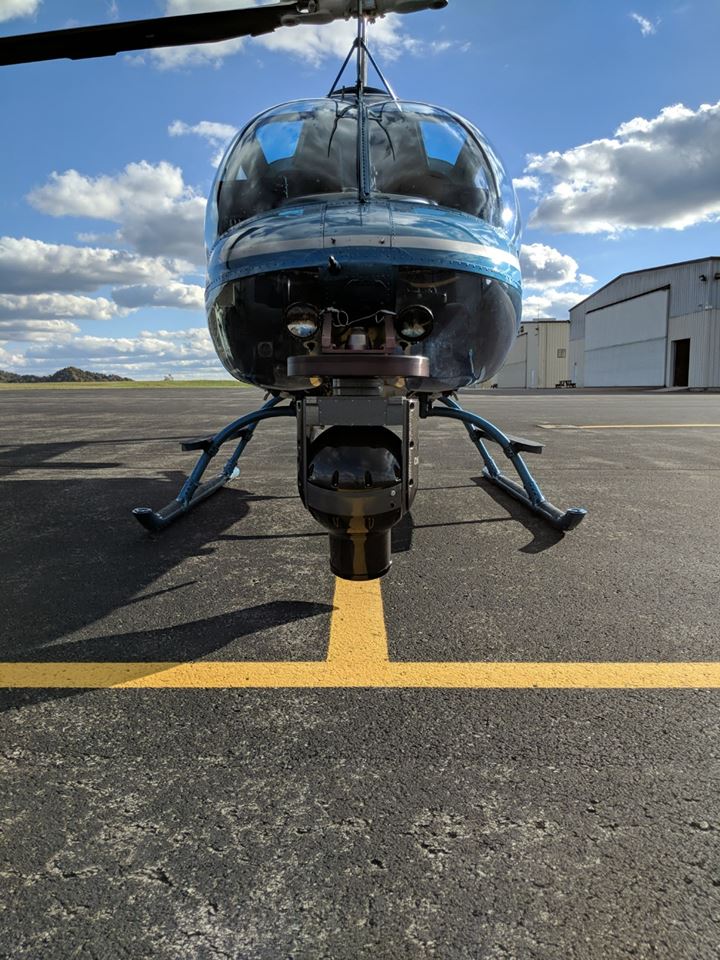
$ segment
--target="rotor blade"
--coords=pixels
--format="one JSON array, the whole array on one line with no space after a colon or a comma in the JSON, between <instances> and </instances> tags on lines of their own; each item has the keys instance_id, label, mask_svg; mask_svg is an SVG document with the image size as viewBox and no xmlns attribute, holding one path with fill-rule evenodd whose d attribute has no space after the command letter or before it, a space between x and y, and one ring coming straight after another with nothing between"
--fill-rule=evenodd
<instances>
[{"instance_id":1,"label":"rotor blade","mask_svg":"<svg viewBox=\"0 0 720 960\"><path fill-rule=\"evenodd\" d=\"M126 51L214 42L248 35L253 36L272 32L282 25L284 17L298 12L298 0L287 0L267 6L121 22L0 38L0 66L61 58L78 59L109 56Z\"/></svg>"}]
</instances>

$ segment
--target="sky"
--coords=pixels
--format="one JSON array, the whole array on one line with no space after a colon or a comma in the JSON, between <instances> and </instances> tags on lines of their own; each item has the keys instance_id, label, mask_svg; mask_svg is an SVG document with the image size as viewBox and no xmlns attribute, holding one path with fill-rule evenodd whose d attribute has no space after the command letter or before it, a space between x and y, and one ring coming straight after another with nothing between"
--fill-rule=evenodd
<instances>
[{"instance_id":1,"label":"sky","mask_svg":"<svg viewBox=\"0 0 720 960\"><path fill-rule=\"evenodd\" d=\"M141 379L225 377L204 323L203 215L218 156L235 131L260 111L287 100L325 95L351 43L353 24L288 28L260 38L76 62L60 61L0 68L0 369L44 374L69 365ZM480 127L497 148L517 186L523 221L524 317L567 317L568 308L622 272L720 253L720 0L452 0L445 11L383 18L370 30L370 42L398 96L452 108ZM232 7L229 0L0 0L0 35Z\"/></svg>"}]
</instances>

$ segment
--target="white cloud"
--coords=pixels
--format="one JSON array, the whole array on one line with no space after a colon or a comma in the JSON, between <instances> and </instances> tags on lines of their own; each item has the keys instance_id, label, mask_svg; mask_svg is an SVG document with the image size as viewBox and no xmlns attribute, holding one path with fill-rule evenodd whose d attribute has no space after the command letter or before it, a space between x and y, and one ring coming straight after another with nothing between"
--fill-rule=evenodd
<instances>
[{"instance_id":1,"label":"white cloud","mask_svg":"<svg viewBox=\"0 0 720 960\"><path fill-rule=\"evenodd\" d=\"M16 323L0 321L0 368L14 370L21 368L26 372L49 373L63 366L71 365L138 379L161 379L169 373L180 379L230 379L217 358L207 328L199 327L176 331L161 330L153 331L146 330L133 337L100 337L84 335L75 324L65 321L25 321ZM24 353L2 345L17 341L28 343Z\"/></svg>"},{"instance_id":2,"label":"white cloud","mask_svg":"<svg viewBox=\"0 0 720 960\"><path fill-rule=\"evenodd\" d=\"M204 120L192 125L176 120L169 126L168 131L171 136L177 136L190 134L199 136L205 139L213 146L220 146L224 144L236 134L237 128L228 124Z\"/></svg>"},{"instance_id":3,"label":"white cloud","mask_svg":"<svg viewBox=\"0 0 720 960\"><path fill-rule=\"evenodd\" d=\"M119 224L115 241L133 246L141 255L175 257L197 264L204 262L203 232L205 200L184 182L182 170L166 162L154 164L142 161L128 164L120 174L88 177L73 169L61 173L53 172L46 184L33 190L27 199L37 209L54 216L72 216L112 221Z\"/></svg>"},{"instance_id":4,"label":"white cloud","mask_svg":"<svg viewBox=\"0 0 720 960\"><path fill-rule=\"evenodd\" d=\"M524 285L540 288L558 287L577 281L578 264L572 257L544 244L534 243L521 246L520 256L523 281Z\"/></svg>"},{"instance_id":5,"label":"white cloud","mask_svg":"<svg viewBox=\"0 0 720 960\"><path fill-rule=\"evenodd\" d=\"M67 341L75 334L80 333L80 327L76 324L66 320L19 320L0 320L0 341L7 342L35 342L33 341L60 343Z\"/></svg>"},{"instance_id":6,"label":"white cloud","mask_svg":"<svg viewBox=\"0 0 720 960\"><path fill-rule=\"evenodd\" d=\"M569 309L581 301L588 294L585 292L550 290L539 293L534 293L523 298L523 320L530 320L537 317L551 317L559 319L567 319Z\"/></svg>"},{"instance_id":7,"label":"white cloud","mask_svg":"<svg viewBox=\"0 0 720 960\"><path fill-rule=\"evenodd\" d=\"M354 21L336 21L326 25L303 25L284 29L256 38L258 44L272 51L286 53L314 66L318 66L328 58L345 58L357 34L357 27ZM389 15L375 23L369 30L368 42L372 51L387 60L397 59L402 53L420 53L421 48L428 52L428 46L406 34L397 16Z\"/></svg>"},{"instance_id":8,"label":"white cloud","mask_svg":"<svg viewBox=\"0 0 720 960\"><path fill-rule=\"evenodd\" d=\"M354 21L337 21L323 26L305 25L282 30L255 38L255 42L269 50L284 52L314 66L318 66L328 58L345 58L356 36L357 28ZM440 54L456 48L465 53L468 47L464 44L459 47L454 41L440 40L428 42L419 40L407 33L399 16L390 14L371 25L368 31L368 43L373 53L387 61L397 60L405 54L422 57Z\"/></svg>"},{"instance_id":9,"label":"white cloud","mask_svg":"<svg viewBox=\"0 0 720 960\"><path fill-rule=\"evenodd\" d=\"M89 293L108 285L122 285L145 284L160 285L174 282L181 267L177 262L158 258L140 256L129 251L48 243L27 238L0 237L0 289L13 294L35 294L51 292Z\"/></svg>"},{"instance_id":10,"label":"white cloud","mask_svg":"<svg viewBox=\"0 0 720 960\"><path fill-rule=\"evenodd\" d=\"M161 286L146 284L123 287L112 291L112 297L116 304L123 308L136 309L143 307L171 307L204 311L204 289L198 285L175 282L170 282Z\"/></svg>"},{"instance_id":11,"label":"white cloud","mask_svg":"<svg viewBox=\"0 0 720 960\"><path fill-rule=\"evenodd\" d=\"M12 352L4 348L0 341L0 368L13 371L26 365L26 359L23 353L17 352Z\"/></svg>"},{"instance_id":12,"label":"white cloud","mask_svg":"<svg viewBox=\"0 0 720 960\"><path fill-rule=\"evenodd\" d=\"M666 107L653 119L638 117L620 125L613 138L596 140L567 150L530 157L524 173L542 179L543 195L529 222L529 227L541 227L560 232L613 234L626 229L651 228L681 229L720 217L720 101L714 104L704 104L694 111L681 104Z\"/></svg>"},{"instance_id":13,"label":"white cloud","mask_svg":"<svg viewBox=\"0 0 720 960\"><path fill-rule=\"evenodd\" d=\"M172 136L194 135L206 140L215 150L211 159L212 166L218 166L221 160L228 142L234 137L238 129L228 124L204 120L192 125L176 119L168 128L168 133Z\"/></svg>"},{"instance_id":14,"label":"white cloud","mask_svg":"<svg viewBox=\"0 0 720 960\"><path fill-rule=\"evenodd\" d=\"M516 190L526 190L535 193L539 192L540 188L540 182L539 178L530 176L525 176L520 178L514 178L512 182Z\"/></svg>"},{"instance_id":15,"label":"white cloud","mask_svg":"<svg viewBox=\"0 0 720 960\"><path fill-rule=\"evenodd\" d=\"M242 50L244 43L243 37L217 43L176 47L157 48L149 51L145 54L133 55L129 58L134 62L145 62L146 57L150 59L159 70L170 70L193 66L211 65L218 68L224 59Z\"/></svg>"},{"instance_id":16,"label":"white cloud","mask_svg":"<svg viewBox=\"0 0 720 960\"><path fill-rule=\"evenodd\" d=\"M194 272L190 262L203 260L202 235L204 200L185 184L181 170L167 163L139 163L129 165L117 175L90 177L73 170L54 174L28 198L36 208L54 216L72 216L112 222L119 228L106 239L132 246L134 250L50 243L28 238L0 237L0 339L4 344L29 343L24 354L0 348L0 364L47 373L66 363L146 378L176 371L183 376L224 376L206 329L146 331L134 337L102 337L92 335L72 321L118 319L140 308L174 308L204 312L204 288L185 279ZM98 290L105 296L87 296Z\"/></svg>"},{"instance_id":17,"label":"white cloud","mask_svg":"<svg viewBox=\"0 0 720 960\"><path fill-rule=\"evenodd\" d=\"M93 298L71 294L44 293L31 295L6 294L0 295L0 320L56 319L65 318L100 320L108 320L128 312L119 306L119 302L115 302L102 297Z\"/></svg>"},{"instance_id":18,"label":"white cloud","mask_svg":"<svg viewBox=\"0 0 720 960\"><path fill-rule=\"evenodd\" d=\"M0 22L19 17L31 16L35 14L40 6L41 0L0 0Z\"/></svg>"},{"instance_id":19,"label":"white cloud","mask_svg":"<svg viewBox=\"0 0 720 960\"><path fill-rule=\"evenodd\" d=\"M637 23L641 31L643 37L655 34L660 21L658 20L654 22L633 11L629 16L632 19Z\"/></svg>"},{"instance_id":20,"label":"white cloud","mask_svg":"<svg viewBox=\"0 0 720 960\"><path fill-rule=\"evenodd\" d=\"M131 58L135 60L144 60L146 55L160 70L172 69L196 65L210 65L219 66L225 58L239 52L245 46L245 38L236 38L218 43L193 45L169 48L160 48L149 51L145 56L141 55ZM228 0L165 0L165 14L169 16L215 11L228 9Z\"/></svg>"},{"instance_id":21,"label":"white cloud","mask_svg":"<svg viewBox=\"0 0 720 960\"><path fill-rule=\"evenodd\" d=\"M101 337L82 335L55 341L48 339L30 346L25 355L25 365L33 369L50 371L65 365L74 365L143 378L162 376L168 372L183 377L227 377L216 355L207 328L200 327L176 331L144 331L135 337Z\"/></svg>"},{"instance_id":22,"label":"white cloud","mask_svg":"<svg viewBox=\"0 0 720 960\"><path fill-rule=\"evenodd\" d=\"M227 0L166 0L165 5L165 12L167 16L216 11L220 11L229 9ZM253 0L244 4L246 6L259 5Z\"/></svg>"},{"instance_id":23,"label":"white cloud","mask_svg":"<svg viewBox=\"0 0 720 960\"><path fill-rule=\"evenodd\" d=\"M586 287L595 283L594 277L579 272L579 265L573 257L545 244L535 243L522 245L520 255L523 283L526 293L523 302L523 311L526 318L551 316L561 319L567 317L567 311L587 295Z\"/></svg>"}]
</instances>

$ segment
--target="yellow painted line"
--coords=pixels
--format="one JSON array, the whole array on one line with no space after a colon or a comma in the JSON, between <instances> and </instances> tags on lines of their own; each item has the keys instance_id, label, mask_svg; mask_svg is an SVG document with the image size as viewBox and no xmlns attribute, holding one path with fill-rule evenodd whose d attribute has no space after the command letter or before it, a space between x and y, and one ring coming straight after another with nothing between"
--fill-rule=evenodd
<instances>
[{"instance_id":1,"label":"yellow painted line","mask_svg":"<svg viewBox=\"0 0 720 960\"><path fill-rule=\"evenodd\" d=\"M720 423L663 423L584 425L560 424L547 424L543 423L537 425L544 429L571 430L602 430L647 429L720 428Z\"/></svg>"},{"instance_id":2,"label":"yellow painted line","mask_svg":"<svg viewBox=\"0 0 720 960\"><path fill-rule=\"evenodd\" d=\"M327 660L296 662L216 661L172 662L92 662L0 663L0 688L124 689L301 688L584 689L641 689L720 688L720 662L390 662L380 581L350 582L337 578Z\"/></svg>"},{"instance_id":3,"label":"yellow painted line","mask_svg":"<svg viewBox=\"0 0 720 960\"><path fill-rule=\"evenodd\" d=\"M720 662L352 662L229 662L200 661L185 663L164 662L132 663L111 662L103 663L5 663L0 666L0 688L61 688L74 689L133 688L155 689L186 688L377 688L654 689L720 688Z\"/></svg>"},{"instance_id":4,"label":"yellow painted line","mask_svg":"<svg viewBox=\"0 0 720 960\"><path fill-rule=\"evenodd\" d=\"M328 662L333 665L352 664L361 669L369 664L384 663L388 662L388 645L380 580L357 582L336 578L328 655Z\"/></svg>"}]
</instances>

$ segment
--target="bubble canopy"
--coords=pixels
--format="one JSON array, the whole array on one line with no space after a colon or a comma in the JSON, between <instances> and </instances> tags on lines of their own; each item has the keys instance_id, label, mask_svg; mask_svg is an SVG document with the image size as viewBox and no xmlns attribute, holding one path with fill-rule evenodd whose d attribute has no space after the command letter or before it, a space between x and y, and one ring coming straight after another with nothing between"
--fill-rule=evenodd
<instances>
[{"instance_id":1,"label":"bubble canopy","mask_svg":"<svg viewBox=\"0 0 720 960\"><path fill-rule=\"evenodd\" d=\"M430 105L369 96L360 107L355 98L333 97L282 104L260 115L242 131L228 149L219 169L208 206L205 241L210 249L217 238L239 223L300 199L350 199L361 195L391 200L397 198L409 199L469 214L491 224L515 246L520 230L515 192L493 147L475 127L448 111ZM364 110L367 149L358 150L359 110ZM370 160L360 183L360 155Z\"/></svg>"}]
</instances>

